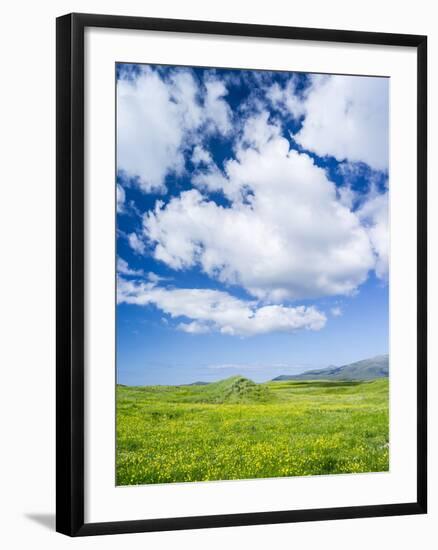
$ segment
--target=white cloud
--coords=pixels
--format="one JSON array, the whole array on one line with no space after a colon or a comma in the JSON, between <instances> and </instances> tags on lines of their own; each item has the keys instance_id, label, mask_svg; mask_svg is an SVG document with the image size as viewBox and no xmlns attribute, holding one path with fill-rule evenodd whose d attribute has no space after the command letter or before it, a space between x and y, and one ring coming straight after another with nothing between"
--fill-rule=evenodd
<instances>
[{"instance_id":1,"label":"white cloud","mask_svg":"<svg viewBox=\"0 0 438 550\"><path fill-rule=\"evenodd\" d=\"M145 277L150 283L157 284L162 281L168 280L168 278L160 276L154 272L150 272L146 273L141 269L134 269L129 266L128 262L120 257L117 257L117 273L120 275L132 277Z\"/></svg>"},{"instance_id":2,"label":"white cloud","mask_svg":"<svg viewBox=\"0 0 438 550\"><path fill-rule=\"evenodd\" d=\"M281 134L281 131L279 126L275 124L269 123L269 113L266 111L262 111L254 116L248 118L244 126L243 131L242 139L238 147L250 147L259 151L271 140L275 138L279 138Z\"/></svg>"},{"instance_id":3,"label":"white cloud","mask_svg":"<svg viewBox=\"0 0 438 550\"><path fill-rule=\"evenodd\" d=\"M278 303L287 299L313 298L326 295L351 294L367 277L368 271L376 265L368 231L361 225L361 220L337 195L336 186L328 180L325 172L314 164L310 157L290 149L288 141L280 136L278 127L269 123L266 114L262 113L249 121L243 133L243 139L236 149L236 159L226 162L222 190L231 202L231 207L223 207L207 199L195 188L171 199L165 206L161 201L144 218L145 236L153 250L154 257L176 270L200 266L206 274L224 283L241 285L256 298Z\"/></svg>"},{"instance_id":4,"label":"white cloud","mask_svg":"<svg viewBox=\"0 0 438 550\"><path fill-rule=\"evenodd\" d=\"M192 155L192 159L193 164L198 165L203 164L207 166L213 163L212 157L211 157L210 153L206 150L200 145L196 145L194 148Z\"/></svg>"},{"instance_id":5,"label":"white cloud","mask_svg":"<svg viewBox=\"0 0 438 550\"><path fill-rule=\"evenodd\" d=\"M332 308L331 308L330 312L332 316L337 317L342 316L343 312L341 307L337 306L336 306Z\"/></svg>"},{"instance_id":6,"label":"white cloud","mask_svg":"<svg viewBox=\"0 0 438 550\"><path fill-rule=\"evenodd\" d=\"M219 191L226 187L228 182L213 160L209 152L199 145L196 145L192 154L192 162L198 169L192 174L192 184L201 189L205 189L211 191Z\"/></svg>"},{"instance_id":7,"label":"white cloud","mask_svg":"<svg viewBox=\"0 0 438 550\"><path fill-rule=\"evenodd\" d=\"M165 277L159 276L159 275L153 272L149 272L147 275L148 280L152 283L156 284L160 282L161 281L169 280L171 278Z\"/></svg>"},{"instance_id":8,"label":"white cloud","mask_svg":"<svg viewBox=\"0 0 438 550\"><path fill-rule=\"evenodd\" d=\"M205 115L202 110L202 106L198 100L198 96L200 92L198 85L189 71L185 69L181 69L172 74L170 81L167 85L171 99L177 106L178 114L181 118L183 129L190 130L199 127L203 122Z\"/></svg>"},{"instance_id":9,"label":"white cloud","mask_svg":"<svg viewBox=\"0 0 438 550\"><path fill-rule=\"evenodd\" d=\"M183 134L182 127L184 119L184 115L176 102L172 102L169 88L155 71L145 69L136 80L119 80L117 84L117 158L118 170L122 170L130 177L138 177L140 188L146 192L163 190L165 176L170 172L180 173L184 165L183 155L180 149Z\"/></svg>"},{"instance_id":10,"label":"white cloud","mask_svg":"<svg viewBox=\"0 0 438 550\"><path fill-rule=\"evenodd\" d=\"M125 192L122 186L118 184L117 183L116 190L116 195L117 213L122 213L124 212L125 198Z\"/></svg>"},{"instance_id":11,"label":"white cloud","mask_svg":"<svg viewBox=\"0 0 438 550\"><path fill-rule=\"evenodd\" d=\"M185 69L175 70L166 81L158 73L150 68L144 68L136 79L120 79L117 84L117 156L118 170L133 178L144 192L156 192L165 191L165 177L171 173L182 174L185 165L184 150L197 140L197 131L203 127L210 132L228 133L231 128L231 111L224 98L227 92L225 85L218 80L209 79L203 87L199 85L190 71Z\"/></svg>"},{"instance_id":12,"label":"white cloud","mask_svg":"<svg viewBox=\"0 0 438 550\"><path fill-rule=\"evenodd\" d=\"M128 262L123 259L119 257L117 259L117 272L120 274L127 276L140 276L144 274L143 270L136 270L129 267Z\"/></svg>"},{"instance_id":13,"label":"white cloud","mask_svg":"<svg viewBox=\"0 0 438 550\"><path fill-rule=\"evenodd\" d=\"M215 192L222 191L228 186L228 180L219 169L216 164L212 163L202 172L196 172L192 177L192 184L198 188L202 190L207 190L211 192Z\"/></svg>"},{"instance_id":14,"label":"white cloud","mask_svg":"<svg viewBox=\"0 0 438 550\"><path fill-rule=\"evenodd\" d=\"M269 99L273 106L281 110L281 111L290 113L293 118L298 118L305 114L304 102L298 95L296 91L297 78L294 74L288 81L284 87L281 87L278 83L274 83L268 90L266 94L267 98Z\"/></svg>"},{"instance_id":15,"label":"white cloud","mask_svg":"<svg viewBox=\"0 0 438 550\"><path fill-rule=\"evenodd\" d=\"M303 306L289 307L278 305L261 305L254 301L246 301L238 299L225 292L207 289L186 289L157 287L152 283L146 283L119 278L117 286L118 294L118 303L135 304L141 306L152 304L173 318L185 317L192 320L188 323L182 321L177 328L186 332L199 333L214 331L229 335L248 336L278 331L283 332L291 332L302 329L319 330L326 324L326 316L313 306L307 307Z\"/></svg>"},{"instance_id":16,"label":"white cloud","mask_svg":"<svg viewBox=\"0 0 438 550\"><path fill-rule=\"evenodd\" d=\"M207 333L211 331L210 326L206 323L195 321L188 323L180 323L177 327L177 329L187 333L194 334L202 334Z\"/></svg>"},{"instance_id":17,"label":"white cloud","mask_svg":"<svg viewBox=\"0 0 438 550\"><path fill-rule=\"evenodd\" d=\"M362 162L366 163L373 169L383 171L388 170L388 157L389 147L388 134L389 88L388 79L384 78L336 75L332 76L313 75L311 85L302 101L302 106L305 116L301 130L294 137L299 144L320 156L331 155L339 161Z\"/></svg>"},{"instance_id":18,"label":"white cloud","mask_svg":"<svg viewBox=\"0 0 438 550\"><path fill-rule=\"evenodd\" d=\"M350 210L353 208L354 202L356 198L356 194L350 185L346 185L337 188L340 203L344 206Z\"/></svg>"},{"instance_id":19,"label":"white cloud","mask_svg":"<svg viewBox=\"0 0 438 550\"><path fill-rule=\"evenodd\" d=\"M128 235L128 242L132 250L138 254L142 255L145 251L145 244L141 238L134 232L129 234Z\"/></svg>"},{"instance_id":20,"label":"white cloud","mask_svg":"<svg viewBox=\"0 0 438 550\"><path fill-rule=\"evenodd\" d=\"M378 277L382 279L386 279L388 275L389 263L389 220L388 215L389 211L388 202L388 192L381 194L372 191L370 197L362 206L358 212L359 217L365 225L376 256L376 265L375 270Z\"/></svg>"},{"instance_id":21,"label":"white cloud","mask_svg":"<svg viewBox=\"0 0 438 550\"><path fill-rule=\"evenodd\" d=\"M205 83L206 93L204 106L208 125L212 131L217 130L224 135L228 134L231 129L231 111L229 106L224 99L228 92L224 83L217 79L208 79Z\"/></svg>"}]
</instances>

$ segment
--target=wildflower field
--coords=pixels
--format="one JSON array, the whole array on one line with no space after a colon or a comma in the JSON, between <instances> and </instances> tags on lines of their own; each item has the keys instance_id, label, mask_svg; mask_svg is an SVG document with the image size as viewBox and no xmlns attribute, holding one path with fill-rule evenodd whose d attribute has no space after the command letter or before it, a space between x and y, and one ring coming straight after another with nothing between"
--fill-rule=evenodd
<instances>
[{"instance_id":1,"label":"wildflower field","mask_svg":"<svg viewBox=\"0 0 438 550\"><path fill-rule=\"evenodd\" d=\"M233 377L226 380L206 385L180 386L153 386L133 387L117 386L117 431L116 476L118 485L241 479L326 474L388 471L389 465L388 378L369 381L291 381L257 384L243 377Z\"/></svg>"}]
</instances>

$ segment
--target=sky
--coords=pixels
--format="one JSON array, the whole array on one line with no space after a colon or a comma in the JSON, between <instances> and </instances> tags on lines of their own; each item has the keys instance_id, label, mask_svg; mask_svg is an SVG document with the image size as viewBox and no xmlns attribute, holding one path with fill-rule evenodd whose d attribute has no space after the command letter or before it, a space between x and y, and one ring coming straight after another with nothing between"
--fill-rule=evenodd
<instances>
[{"instance_id":1,"label":"sky","mask_svg":"<svg viewBox=\"0 0 438 550\"><path fill-rule=\"evenodd\" d=\"M146 65L116 64L117 97L117 382L126 385L179 384L222 379L238 373L260 383L282 374L293 374L317 367L340 365L388 352L388 141L389 79L373 77Z\"/></svg>"}]
</instances>

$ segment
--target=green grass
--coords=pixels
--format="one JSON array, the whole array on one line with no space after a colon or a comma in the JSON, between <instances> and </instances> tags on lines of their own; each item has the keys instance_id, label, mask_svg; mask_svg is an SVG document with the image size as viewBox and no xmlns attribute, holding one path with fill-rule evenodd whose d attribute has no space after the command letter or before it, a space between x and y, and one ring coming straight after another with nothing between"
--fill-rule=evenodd
<instances>
[{"instance_id":1,"label":"green grass","mask_svg":"<svg viewBox=\"0 0 438 550\"><path fill-rule=\"evenodd\" d=\"M292 381L257 384L242 377L232 378L204 386L175 386L117 387L117 485L125 485L209 480L223 480L341 473L387 471L389 459L388 438L388 378L363 382L353 381Z\"/></svg>"}]
</instances>

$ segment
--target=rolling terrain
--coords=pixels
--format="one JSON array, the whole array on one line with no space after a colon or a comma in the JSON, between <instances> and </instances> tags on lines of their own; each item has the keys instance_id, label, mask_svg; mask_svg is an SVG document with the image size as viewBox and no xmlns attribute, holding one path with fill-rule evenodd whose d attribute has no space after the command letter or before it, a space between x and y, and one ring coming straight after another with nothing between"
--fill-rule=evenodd
<instances>
[{"instance_id":1,"label":"rolling terrain","mask_svg":"<svg viewBox=\"0 0 438 550\"><path fill-rule=\"evenodd\" d=\"M240 375L209 384L178 386L117 387L117 455L116 476L118 485L241 479L326 474L386 471L389 463L388 392L388 379L384 377L373 380L313 380L297 379L257 384Z\"/></svg>"}]
</instances>

